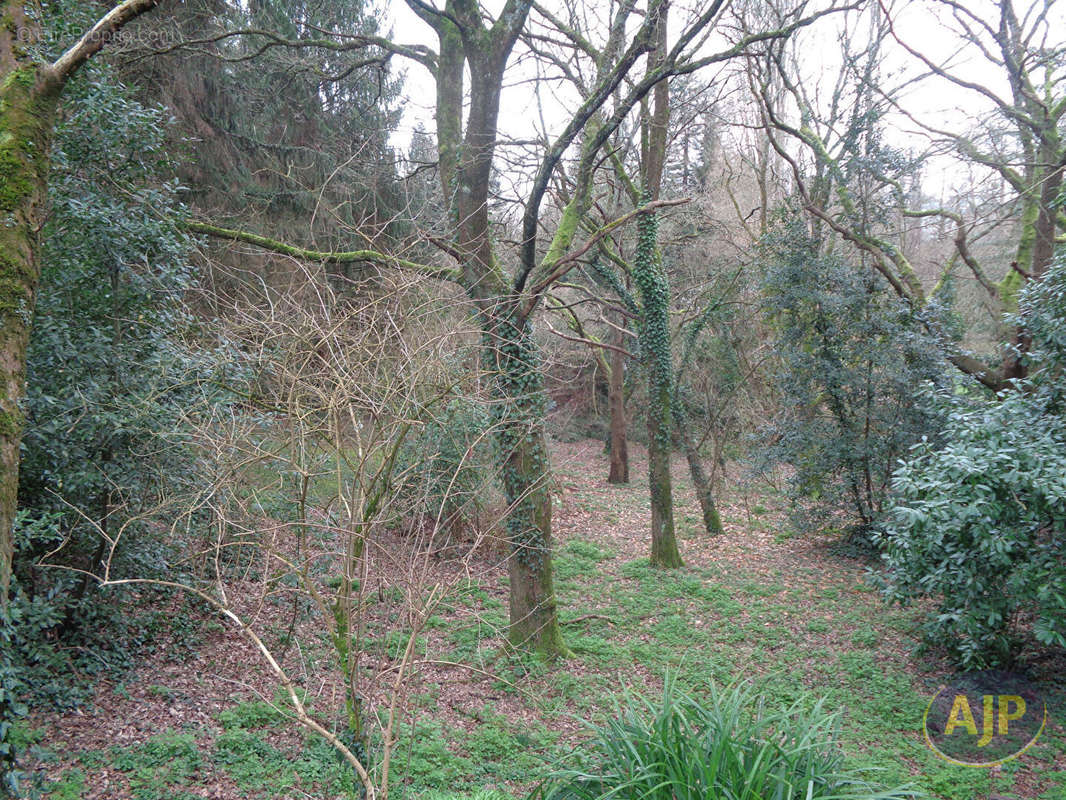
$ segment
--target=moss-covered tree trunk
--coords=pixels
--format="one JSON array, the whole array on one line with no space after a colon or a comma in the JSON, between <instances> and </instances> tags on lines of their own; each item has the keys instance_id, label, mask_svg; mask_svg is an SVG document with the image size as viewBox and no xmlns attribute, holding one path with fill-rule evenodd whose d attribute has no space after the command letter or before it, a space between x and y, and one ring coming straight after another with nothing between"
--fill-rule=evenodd
<instances>
[{"instance_id":1,"label":"moss-covered tree trunk","mask_svg":"<svg viewBox=\"0 0 1066 800\"><path fill-rule=\"evenodd\" d=\"M611 351L609 383L608 390L610 465L608 479L609 484L627 484L629 480L629 467L624 388L625 355L622 351L625 345L625 333L620 329L616 341L617 349Z\"/></svg>"},{"instance_id":2,"label":"moss-covered tree trunk","mask_svg":"<svg viewBox=\"0 0 1066 800\"><path fill-rule=\"evenodd\" d=\"M7 605L14 545L12 529L17 505L20 448L24 420L19 405L24 393L26 352L40 272L37 256L39 232L44 220L47 191L48 155L52 141L59 87L49 72L34 65L19 64L18 51L9 45L2 58L3 82L0 86L0 259L0 471L0 603Z\"/></svg>"},{"instance_id":3,"label":"moss-covered tree trunk","mask_svg":"<svg viewBox=\"0 0 1066 800\"><path fill-rule=\"evenodd\" d=\"M717 511L711 484L705 470L696 445L686 431L682 430L679 435L689 468L690 474L700 506L705 529L708 534L713 536L723 534L723 529L720 517Z\"/></svg>"}]
</instances>

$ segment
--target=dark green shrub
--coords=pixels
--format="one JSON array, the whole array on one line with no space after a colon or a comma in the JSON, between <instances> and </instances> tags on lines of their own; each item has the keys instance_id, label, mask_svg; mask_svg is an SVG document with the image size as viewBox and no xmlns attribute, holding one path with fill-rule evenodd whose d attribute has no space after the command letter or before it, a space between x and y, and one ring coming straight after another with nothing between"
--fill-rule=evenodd
<instances>
[{"instance_id":1,"label":"dark green shrub","mask_svg":"<svg viewBox=\"0 0 1066 800\"><path fill-rule=\"evenodd\" d=\"M178 649L195 641L195 631L187 621L196 614L197 604L187 600L180 610L171 603L164 611L159 601L170 593L163 589L142 588L136 593L114 587L100 591L92 581L85 582L82 575L65 569L46 569L34 592L25 591L23 579L15 582L9 602L5 653L23 700L39 706L61 709L74 707L91 697L99 676L126 670L154 646L153 639L164 628L172 634L169 646ZM16 550L21 553L54 550L65 540L60 516L54 513L36 517L23 510L17 516L14 529ZM156 575L166 564L168 549L164 544L141 544L141 555L147 560L153 552L162 563L153 570Z\"/></svg>"},{"instance_id":2,"label":"dark green shrub","mask_svg":"<svg viewBox=\"0 0 1066 800\"><path fill-rule=\"evenodd\" d=\"M780 711L767 709L753 688L742 686L719 690L712 687L706 700L681 691L668 677L661 699L653 700L629 694L614 718L594 730L594 740L583 756L587 764L560 771L538 790L540 800L597 800L602 797L623 800L704 800L711 798L754 800L898 798L914 796L908 789L878 790L860 775L843 767L843 755L836 743L836 715L827 712L821 702L810 705L806 699Z\"/></svg>"},{"instance_id":3,"label":"dark green shrub","mask_svg":"<svg viewBox=\"0 0 1066 800\"><path fill-rule=\"evenodd\" d=\"M1031 620L1038 641L1066 646L1066 567L1061 556L1066 543L1066 428L1061 417L1050 413L1046 399L1012 391L1000 401L977 405L945 395L936 399L946 413L943 447L922 441L894 475L895 498L878 537L886 553L889 598L902 603L923 595L938 598L937 609L925 619L927 639L946 645L964 666L975 667L1009 663L1021 644L1017 622Z\"/></svg>"},{"instance_id":4,"label":"dark green shrub","mask_svg":"<svg viewBox=\"0 0 1066 800\"><path fill-rule=\"evenodd\" d=\"M887 566L885 589L889 599L903 604L919 597L935 597L938 607L925 618L926 638L944 646L967 668L1006 664L1014 660L1028 637L1046 645L1066 646L1066 467L1066 384L1063 379L1066 332L1066 259L1060 258L1041 282L1032 284L1020 297L1019 314L1012 322L1026 326L1033 341L1027 358L1031 376L990 400L982 393L934 393L930 401L946 419L939 447L923 440L893 476L894 499L878 535Z\"/></svg>"},{"instance_id":5,"label":"dark green shrub","mask_svg":"<svg viewBox=\"0 0 1066 800\"><path fill-rule=\"evenodd\" d=\"M0 609L0 797L18 797L22 791L24 775L17 767L16 760L19 754L12 736L16 722L27 714L28 709L23 699L24 685L21 672L12 661L13 644L12 639L13 627L8 616L8 609Z\"/></svg>"},{"instance_id":6,"label":"dark green shrub","mask_svg":"<svg viewBox=\"0 0 1066 800\"><path fill-rule=\"evenodd\" d=\"M9 724L25 702L67 707L85 699L101 672L130 666L148 643L164 615L124 607L132 592L100 589L89 576L108 552L102 532L123 532L112 563L115 575L169 576L175 545L160 535L168 529L149 513L193 479L193 455L181 420L200 396L208 363L178 342L193 326L181 302L191 283L191 243L175 221L183 213L166 148L167 114L137 102L102 63L93 63L67 85L51 158L50 211L41 241L41 280L27 360L26 426L22 444L11 597L0 631L3 654L0 664L0 763L10 757ZM42 21L52 35L42 37L42 48L70 39L69 33L86 24L91 7L65 4L42 8ZM140 608L151 606L157 591L140 591ZM0 764L5 779L15 779L8 762Z\"/></svg>"},{"instance_id":7,"label":"dark green shrub","mask_svg":"<svg viewBox=\"0 0 1066 800\"><path fill-rule=\"evenodd\" d=\"M764 467L772 468L781 463L791 466L791 493L796 502L795 522L801 530L823 527L853 528L864 532L879 516L888 493L891 472L910 446L936 428L936 410L918 403L916 390L927 381L943 381L944 369L939 341L924 330L936 327L937 319L923 318L895 296L871 268L853 264L834 254L824 254L799 223L789 223L765 237L762 246L764 306L776 333L774 345L779 365L776 382L780 410L765 433ZM928 315L940 315L935 303Z\"/></svg>"},{"instance_id":8,"label":"dark green shrub","mask_svg":"<svg viewBox=\"0 0 1066 800\"><path fill-rule=\"evenodd\" d=\"M183 292L191 286L190 243L173 220L181 211L165 151L166 115L140 104L102 68L92 67L68 87L62 123L57 130L50 193L52 212L43 233L41 284L27 359L26 421L19 484L20 526L14 564L19 624L31 625L37 633L18 636L27 642L49 630L71 644L93 648L78 636L109 638L97 604L107 602L88 577L37 565L47 553L51 563L96 572L105 553L103 532L123 535L112 565L118 574L159 575L167 573L171 544L161 539L150 512L193 480L193 452L181 420L200 397L209 365L175 340L192 325L182 304Z\"/></svg>"},{"instance_id":9,"label":"dark green shrub","mask_svg":"<svg viewBox=\"0 0 1066 800\"><path fill-rule=\"evenodd\" d=\"M192 326L182 303L183 292L191 287L190 244L173 219L181 214L177 185L167 179L169 165L165 151L166 116L162 110L143 107L103 71L93 69L69 87L52 159L51 214L43 232L41 285L27 357L26 425L18 495L21 508L61 513L64 532L96 542L99 538L85 529L99 525L115 530L122 521L151 506L179 475L191 472L191 458L180 423L197 390L194 379L203 365L174 339ZM79 540L69 550L87 556L95 549Z\"/></svg>"}]
</instances>

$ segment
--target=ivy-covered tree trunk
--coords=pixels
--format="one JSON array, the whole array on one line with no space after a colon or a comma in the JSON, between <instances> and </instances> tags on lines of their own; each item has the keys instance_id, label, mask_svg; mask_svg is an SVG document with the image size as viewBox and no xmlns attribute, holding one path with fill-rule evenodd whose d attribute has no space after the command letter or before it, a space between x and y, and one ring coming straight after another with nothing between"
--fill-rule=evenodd
<instances>
[{"instance_id":1,"label":"ivy-covered tree trunk","mask_svg":"<svg viewBox=\"0 0 1066 800\"><path fill-rule=\"evenodd\" d=\"M0 216L4 220L0 228L0 471L0 604L6 605L10 585L13 550L13 525L17 503L20 449L24 420L18 404L24 393L26 352L40 272L37 256L39 231L43 223L47 193L48 154L52 140L59 86L48 73L34 65L20 64L14 43L9 41L7 51L2 53L3 82L0 86Z\"/></svg>"},{"instance_id":2,"label":"ivy-covered tree trunk","mask_svg":"<svg viewBox=\"0 0 1066 800\"><path fill-rule=\"evenodd\" d=\"M544 431L546 403L539 352L528 321L517 321L501 305L485 316L483 349L487 369L494 383L497 404L494 409L497 441L505 495L509 508L507 527L511 555L509 559L510 597L509 639L513 645L525 645L547 656L567 653L558 624L552 573L552 507L550 461Z\"/></svg>"},{"instance_id":3,"label":"ivy-covered tree trunk","mask_svg":"<svg viewBox=\"0 0 1066 800\"><path fill-rule=\"evenodd\" d=\"M625 409L624 382L625 354L621 351L625 344L624 334L620 329L616 343L619 349L611 350L608 394L610 445L610 463L608 483L615 484L627 484L629 480L629 470L627 432Z\"/></svg>"},{"instance_id":4,"label":"ivy-covered tree trunk","mask_svg":"<svg viewBox=\"0 0 1066 800\"><path fill-rule=\"evenodd\" d=\"M548 453L541 420L531 418L524 437L513 445L504 462L505 478L503 482L507 499L513 510L507 521L512 554L508 562L509 582L509 641L515 646L526 646L547 657L568 654L557 619L557 612L552 573L552 501L549 482ZM520 437L524 426L517 425L516 430Z\"/></svg>"},{"instance_id":5,"label":"ivy-covered tree trunk","mask_svg":"<svg viewBox=\"0 0 1066 800\"><path fill-rule=\"evenodd\" d=\"M672 498L672 479L670 470L672 417L671 412L672 382L671 349L668 325L669 292L666 278L657 250L657 218L652 212L641 215L638 221L638 242L634 262L634 279L641 297L643 316L640 338L641 351L648 373L648 402L647 406L649 479L651 513L651 562L657 566L676 567L683 565L675 535Z\"/></svg>"},{"instance_id":6,"label":"ivy-covered tree trunk","mask_svg":"<svg viewBox=\"0 0 1066 800\"><path fill-rule=\"evenodd\" d=\"M637 223L637 242L633 271L642 306L640 349L648 374L648 446L650 501L652 514L651 547L651 562L657 566L678 567L682 565L674 528L671 471L673 370L669 326L669 286L658 246L658 221L655 212L641 214ZM668 141L668 126L670 113L668 84L665 79L657 83L653 91L653 107L650 118L646 118L642 164L644 193L640 203L645 204L659 198ZM656 51L649 59L649 72L664 59L666 52L667 13L665 7L657 22L655 32Z\"/></svg>"},{"instance_id":7,"label":"ivy-covered tree trunk","mask_svg":"<svg viewBox=\"0 0 1066 800\"><path fill-rule=\"evenodd\" d=\"M437 96L437 138L441 187L450 202L455 244L461 264L459 282L478 310L483 337L482 353L496 407L498 452L508 507L510 602L509 640L549 657L568 654L558 622L552 577L551 504L548 452L544 432L545 405L539 359L528 318L520 315L514 289L496 259L489 221L489 193L503 74L511 51L531 6L528 0L508 0L495 26L486 28L479 6L467 0L448 0L445 15L416 6L416 12L437 31L440 46L436 72ZM471 79L465 131L463 123L464 63L469 65Z\"/></svg>"}]
</instances>

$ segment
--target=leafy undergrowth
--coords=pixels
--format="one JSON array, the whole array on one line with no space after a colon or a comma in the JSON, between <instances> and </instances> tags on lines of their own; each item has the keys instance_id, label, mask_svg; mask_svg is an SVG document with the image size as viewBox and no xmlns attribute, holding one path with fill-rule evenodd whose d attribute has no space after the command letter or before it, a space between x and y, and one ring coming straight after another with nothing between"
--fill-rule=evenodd
<instances>
[{"instance_id":1,"label":"leafy undergrowth","mask_svg":"<svg viewBox=\"0 0 1066 800\"><path fill-rule=\"evenodd\" d=\"M631 486L609 486L601 480L606 469L599 442L558 445L554 454L558 480L556 586L566 638L576 658L554 665L500 651L507 589L501 569L464 588L447 610L430 619L417 651L426 658L393 757L390 798L501 800L524 796L562 759L570 765L589 736L588 725L608 721L622 692L632 689L651 697L662 691L664 676L674 674L679 689L704 698L709 687L749 680L771 707L784 708L818 695L839 717L844 767L888 787L909 783L931 797L958 800L996 797L1066 799L1066 744L1061 723L1066 707L1060 665L1040 661L1034 672L1048 699L1050 726L1036 746L1019 759L989 770L958 767L937 758L925 745L920 726L926 705L948 673L936 655L917 655L913 613L886 607L864 580L866 564L836 554L830 543L787 537L783 498L765 487L757 493L726 492L721 509L727 534L711 539L701 533L699 512L681 464L676 464L677 520L686 567L669 573L651 568L644 556L648 508L641 461L634 459ZM52 799L131 798L138 799L339 797L353 790L352 776L324 742L299 730L268 703L235 690L235 680L250 682L248 653L234 652L232 639L218 630L205 637L196 663L144 666L126 685L101 688L95 705L82 715L36 716L22 734L32 746L38 771L49 778ZM328 665L306 658L304 685L311 688ZM382 636L383 657L394 657L403 644ZM312 706L331 707L329 694L308 697Z\"/></svg>"}]
</instances>

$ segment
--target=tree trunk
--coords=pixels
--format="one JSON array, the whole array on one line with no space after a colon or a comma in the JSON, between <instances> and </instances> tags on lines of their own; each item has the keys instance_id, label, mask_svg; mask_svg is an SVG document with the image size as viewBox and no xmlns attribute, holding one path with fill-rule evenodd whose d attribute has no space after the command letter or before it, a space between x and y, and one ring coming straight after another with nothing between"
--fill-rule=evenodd
<instances>
[{"instance_id":1,"label":"tree trunk","mask_svg":"<svg viewBox=\"0 0 1066 800\"><path fill-rule=\"evenodd\" d=\"M672 496L672 482L670 472L669 447L654 446L649 448L649 475L650 497L652 509L652 532L651 561L652 565L672 568L684 566L677 544L673 517ZM649 434L653 439L659 436L659 426L653 421L649 421Z\"/></svg>"},{"instance_id":2,"label":"tree trunk","mask_svg":"<svg viewBox=\"0 0 1066 800\"><path fill-rule=\"evenodd\" d=\"M544 432L546 405L539 355L528 320L517 315L515 290L496 260L489 222L490 188L500 97L507 60L528 13L531 4L508 1L496 25L486 29L478 5L447 0L447 15L424 10L415 12L436 29L440 45L436 75L437 131L441 187L449 202L461 269L460 283L477 308L482 334L481 354L493 395L497 445L508 512L510 599L510 642L530 647L547 656L568 655L558 623L552 577L551 550L551 502L548 455ZM470 67L470 90L465 134L462 129L464 63Z\"/></svg>"},{"instance_id":3,"label":"tree trunk","mask_svg":"<svg viewBox=\"0 0 1066 800\"><path fill-rule=\"evenodd\" d=\"M546 468L547 450L542 428L538 423L511 452L506 462L505 492L512 509L508 521L511 549L508 565L510 590L509 597L509 642L517 646L526 646L547 657L568 655L558 622L551 563L552 539L551 529L552 501Z\"/></svg>"},{"instance_id":4,"label":"tree trunk","mask_svg":"<svg viewBox=\"0 0 1066 800\"><path fill-rule=\"evenodd\" d=\"M672 505L672 481L670 469L672 422L671 406L673 374L669 321L669 287L658 246L657 214L651 212L640 215L637 224L637 245L634 260L634 279L640 295L643 311L640 340L642 357L648 370L648 445L650 500L652 515L651 563L665 567L680 567L682 563L676 540ZM665 163L670 112L668 83L665 79L654 86L652 112L646 123L645 148L642 159L644 192L642 204L658 199ZM649 71L665 57L667 14L665 6L657 22L655 33L656 51L649 59Z\"/></svg>"},{"instance_id":5,"label":"tree trunk","mask_svg":"<svg viewBox=\"0 0 1066 800\"><path fill-rule=\"evenodd\" d=\"M676 541L672 500L672 481L670 469L672 421L671 408L672 386L672 364L668 317L669 293L665 274L657 252L657 223L654 213L640 215L638 222L638 242L634 262L634 279L641 296L643 315L640 339L642 357L648 371L648 446L650 503L652 515L651 546L651 562L657 566L678 567L682 562Z\"/></svg>"},{"instance_id":6,"label":"tree trunk","mask_svg":"<svg viewBox=\"0 0 1066 800\"><path fill-rule=\"evenodd\" d=\"M1020 247L1020 257L1026 257L1029 261L1019 261L1019 267L1027 272L1030 280L1040 280L1051 264L1055 253L1056 217L1055 203L1062 185L1064 167L1053 162L1057 155L1053 148L1041 148L1041 159L1051 165L1044 175L1040 191L1040 198L1030 232L1023 232L1023 243ZM1031 345L1030 338L1024 330L1014 329L1011 344L1004 359L1003 370L1005 379L1020 379L1026 376L1024 358ZM1016 272L1007 277L1021 278ZM1016 281L1015 285L1020 287L1022 281Z\"/></svg>"},{"instance_id":7,"label":"tree trunk","mask_svg":"<svg viewBox=\"0 0 1066 800\"><path fill-rule=\"evenodd\" d=\"M655 387L648 408L648 445L650 502L652 515L651 548L651 561L654 565L666 567L678 567L683 565L676 540L672 500L672 479L670 469L671 448L669 439L670 417L669 385L663 390Z\"/></svg>"},{"instance_id":8,"label":"tree trunk","mask_svg":"<svg viewBox=\"0 0 1066 800\"><path fill-rule=\"evenodd\" d=\"M0 217L4 221L0 226L0 606L6 607L10 584L14 544L12 531L17 504L20 446L24 421L19 405L25 389L25 358L40 272L37 256L39 232L43 222L47 197L48 155L52 140L59 86L47 73L33 65L19 65L10 51L2 58L3 81L0 87Z\"/></svg>"},{"instance_id":9,"label":"tree trunk","mask_svg":"<svg viewBox=\"0 0 1066 800\"><path fill-rule=\"evenodd\" d=\"M485 338L486 353L496 388L496 433L503 473L504 492L509 508L507 527L509 539L510 614L509 639L514 646L526 646L547 657L568 655L558 622L552 575L552 504L549 455L544 433L546 401L538 349L527 321L515 326L507 316L490 318Z\"/></svg>"},{"instance_id":10,"label":"tree trunk","mask_svg":"<svg viewBox=\"0 0 1066 800\"><path fill-rule=\"evenodd\" d=\"M698 450L688 435L681 431L680 437L689 468L690 474L701 509L705 530L709 535L716 536L724 533L720 517L717 510L710 482L702 463Z\"/></svg>"},{"instance_id":11,"label":"tree trunk","mask_svg":"<svg viewBox=\"0 0 1066 800\"><path fill-rule=\"evenodd\" d=\"M624 388L624 374L625 356L621 349L625 344L625 334L620 329L617 339L618 350L611 350L609 390L610 438L610 466L608 484L629 484L629 470Z\"/></svg>"}]
</instances>

